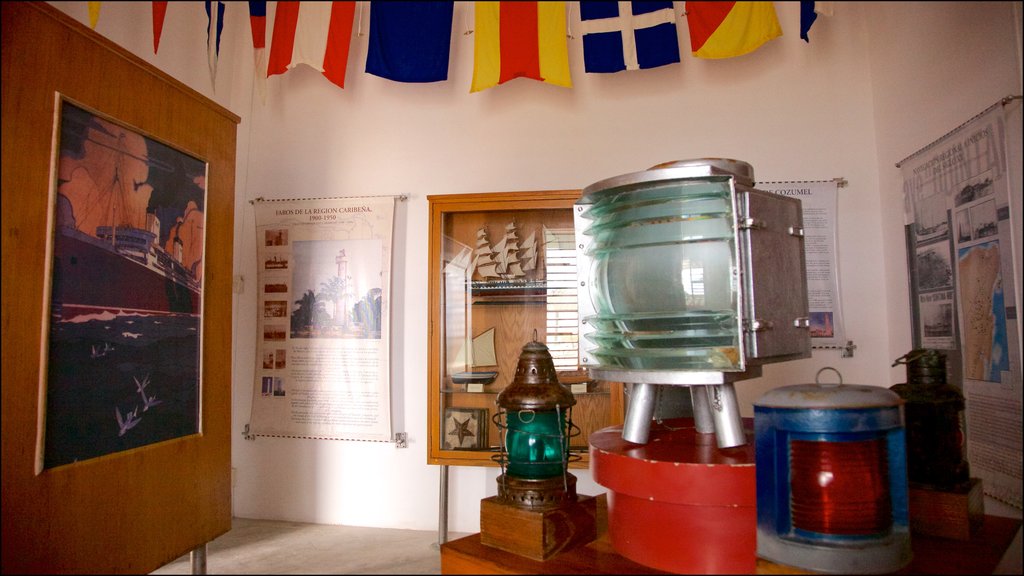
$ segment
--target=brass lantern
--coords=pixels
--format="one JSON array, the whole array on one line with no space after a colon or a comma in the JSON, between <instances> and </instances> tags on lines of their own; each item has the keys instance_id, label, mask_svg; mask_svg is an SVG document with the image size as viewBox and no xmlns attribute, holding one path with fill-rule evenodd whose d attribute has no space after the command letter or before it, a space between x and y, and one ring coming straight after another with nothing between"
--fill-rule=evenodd
<instances>
[{"instance_id":1,"label":"brass lantern","mask_svg":"<svg viewBox=\"0 0 1024 576\"><path fill-rule=\"evenodd\" d=\"M553 360L547 346L537 341L536 330L533 339L523 347L513 381L495 399L499 409L493 418L500 431L500 452L494 457L503 470L497 480L498 494L481 502L481 543L541 561L559 552L596 539L596 504L593 497L576 495L576 477L568 472L569 462L581 459L570 452L570 440L581 432L571 419L571 412L576 400L570 390L558 382Z\"/></svg>"},{"instance_id":2,"label":"brass lantern","mask_svg":"<svg viewBox=\"0 0 1024 576\"><path fill-rule=\"evenodd\" d=\"M571 422L571 409L577 402L570 390L558 382L553 360L546 345L537 341L535 332L534 339L523 347L513 382L499 394L496 400L499 410L493 419L501 432L499 460L503 473L498 479L498 495L510 504L528 508L540 508L554 506L575 498L575 478L568 471L570 437L579 434L579 429Z\"/></svg>"}]
</instances>

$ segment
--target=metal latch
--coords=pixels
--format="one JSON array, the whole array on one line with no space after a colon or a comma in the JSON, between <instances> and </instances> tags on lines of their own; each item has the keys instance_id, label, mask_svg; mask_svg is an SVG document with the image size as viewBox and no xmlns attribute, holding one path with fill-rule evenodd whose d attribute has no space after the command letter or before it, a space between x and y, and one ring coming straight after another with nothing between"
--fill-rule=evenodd
<instances>
[{"instance_id":1,"label":"metal latch","mask_svg":"<svg viewBox=\"0 0 1024 576\"><path fill-rule=\"evenodd\" d=\"M799 317L794 319L793 326L797 328L810 328L810 319L807 317Z\"/></svg>"},{"instance_id":2,"label":"metal latch","mask_svg":"<svg viewBox=\"0 0 1024 576\"><path fill-rule=\"evenodd\" d=\"M741 229L761 229L766 228L766 224L763 220L752 218L745 218L738 223L738 227Z\"/></svg>"},{"instance_id":3,"label":"metal latch","mask_svg":"<svg viewBox=\"0 0 1024 576\"><path fill-rule=\"evenodd\" d=\"M747 332L763 332L774 328L773 322L764 320L755 319L748 322L746 328Z\"/></svg>"}]
</instances>

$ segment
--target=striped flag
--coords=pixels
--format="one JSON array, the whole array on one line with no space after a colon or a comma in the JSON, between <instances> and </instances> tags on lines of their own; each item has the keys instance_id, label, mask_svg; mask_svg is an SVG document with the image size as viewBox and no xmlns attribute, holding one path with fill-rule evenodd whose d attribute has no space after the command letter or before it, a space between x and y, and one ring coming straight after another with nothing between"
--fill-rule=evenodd
<instances>
[{"instance_id":1,"label":"striped flag","mask_svg":"<svg viewBox=\"0 0 1024 576\"><path fill-rule=\"evenodd\" d=\"M674 10L672 1L650 2L614 2L580 1L580 14L583 39L585 70L589 73L609 73L621 71L652 68L680 61L680 57Z\"/></svg>"},{"instance_id":2,"label":"striped flag","mask_svg":"<svg viewBox=\"0 0 1024 576\"><path fill-rule=\"evenodd\" d=\"M510 2L476 2L475 14L474 68L471 92L480 91L520 77L528 78L565 87L571 87L566 34L565 2L514 1Z\"/></svg>"},{"instance_id":3,"label":"striped flag","mask_svg":"<svg viewBox=\"0 0 1024 576\"><path fill-rule=\"evenodd\" d=\"M267 76L266 69L266 0L262 1L249 1L250 24L254 51L254 88L264 102L266 94L266 80Z\"/></svg>"},{"instance_id":4,"label":"striped flag","mask_svg":"<svg viewBox=\"0 0 1024 576\"><path fill-rule=\"evenodd\" d=\"M279 1L277 5L267 72L268 77L277 74L281 74L301 64L307 65L319 71L333 83L343 89L354 18L355 1L318 2L314 1Z\"/></svg>"},{"instance_id":5,"label":"striped flag","mask_svg":"<svg viewBox=\"0 0 1024 576\"><path fill-rule=\"evenodd\" d=\"M208 38L208 62L211 75L211 82L215 84L216 73L219 54L220 43L223 30L223 19L225 7L224 1L216 1L216 10L213 9L213 1L207 0L204 2L208 20L207 32Z\"/></svg>"},{"instance_id":6,"label":"striped flag","mask_svg":"<svg viewBox=\"0 0 1024 576\"><path fill-rule=\"evenodd\" d=\"M168 3L167 1L160 1L154 0L152 3L153 39L154 55L158 52L159 45L164 21Z\"/></svg>"},{"instance_id":7,"label":"striped flag","mask_svg":"<svg viewBox=\"0 0 1024 576\"><path fill-rule=\"evenodd\" d=\"M774 7L772 2L743 2L687 1L685 7L693 56L711 59L736 57L752 52L768 41L782 35Z\"/></svg>"}]
</instances>

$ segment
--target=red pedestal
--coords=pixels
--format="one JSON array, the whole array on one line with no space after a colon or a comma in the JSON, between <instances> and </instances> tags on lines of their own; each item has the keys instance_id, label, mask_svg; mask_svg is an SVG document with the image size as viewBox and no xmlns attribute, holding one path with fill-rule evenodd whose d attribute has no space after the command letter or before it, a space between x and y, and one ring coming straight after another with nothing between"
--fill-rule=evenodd
<instances>
[{"instance_id":1,"label":"red pedestal","mask_svg":"<svg viewBox=\"0 0 1024 576\"><path fill-rule=\"evenodd\" d=\"M642 445L626 442L621 438L622 426L606 428L590 435L590 466L594 480L608 489L608 526L611 543L618 553L638 563L661 570L684 573L753 573L756 569L756 488L753 419L743 419L748 444L734 448L718 449L714 434L697 434L692 419L673 419L660 424L652 421L648 444Z\"/></svg>"}]
</instances>

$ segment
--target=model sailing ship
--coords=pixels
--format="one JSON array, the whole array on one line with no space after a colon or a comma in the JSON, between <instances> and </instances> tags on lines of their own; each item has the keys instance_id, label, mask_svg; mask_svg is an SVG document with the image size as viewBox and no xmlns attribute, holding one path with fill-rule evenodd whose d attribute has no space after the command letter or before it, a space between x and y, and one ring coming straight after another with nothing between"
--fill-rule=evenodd
<instances>
[{"instance_id":1,"label":"model sailing ship","mask_svg":"<svg viewBox=\"0 0 1024 576\"><path fill-rule=\"evenodd\" d=\"M449 265L449 269L458 269L465 270L465 276L470 280L473 291L491 292L500 291L530 292L545 289L545 281L535 279L539 255L536 237L536 232L531 232L521 244L516 223L512 221L506 224L503 237L495 244L491 244L486 227L478 228L474 248L465 247Z\"/></svg>"}]
</instances>

